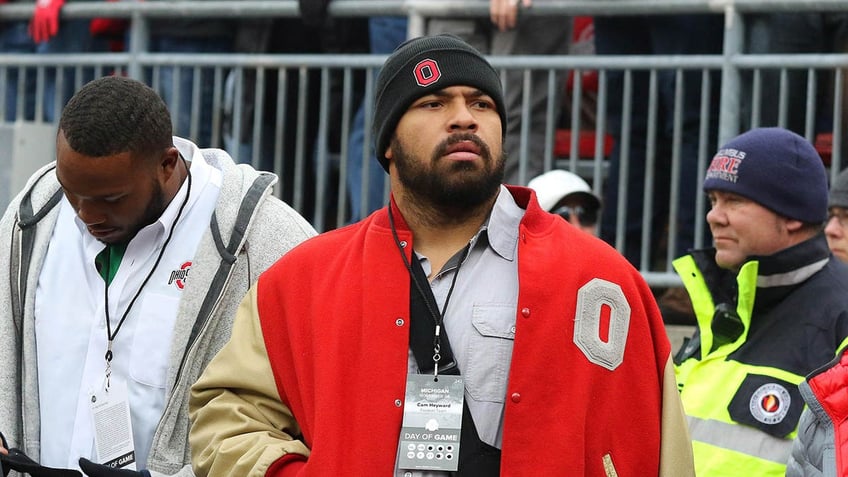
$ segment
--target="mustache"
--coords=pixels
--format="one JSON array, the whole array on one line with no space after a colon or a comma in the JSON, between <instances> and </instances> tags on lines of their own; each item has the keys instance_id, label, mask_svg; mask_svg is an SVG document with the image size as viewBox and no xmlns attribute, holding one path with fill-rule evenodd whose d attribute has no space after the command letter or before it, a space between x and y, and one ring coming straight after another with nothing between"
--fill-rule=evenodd
<instances>
[{"instance_id":1,"label":"mustache","mask_svg":"<svg viewBox=\"0 0 848 477\"><path fill-rule=\"evenodd\" d=\"M456 144L464 141L468 141L473 143L480 149L480 153L483 158L487 160L491 158L491 154L488 145L481 139L477 135L469 133L456 133L439 143L435 150L434 157L441 157L447 154L448 148Z\"/></svg>"}]
</instances>

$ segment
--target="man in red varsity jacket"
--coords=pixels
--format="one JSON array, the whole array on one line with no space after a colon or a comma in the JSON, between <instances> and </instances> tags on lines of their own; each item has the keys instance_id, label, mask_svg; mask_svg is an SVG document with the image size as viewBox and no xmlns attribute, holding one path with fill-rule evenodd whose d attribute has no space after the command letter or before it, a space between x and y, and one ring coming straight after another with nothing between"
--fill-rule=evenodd
<instances>
[{"instance_id":1,"label":"man in red varsity jacket","mask_svg":"<svg viewBox=\"0 0 848 477\"><path fill-rule=\"evenodd\" d=\"M193 464L199 476L389 475L414 476L562 475L577 476L692 476L692 452L670 360L670 347L652 294L638 272L608 245L541 209L531 189L502 185L505 116L499 75L478 52L454 36L416 38L401 45L386 61L377 82L374 135L381 164L389 174L392 192L391 204L360 222L316 237L290 252L262 276L242 302L231 339L194 386L190 403Z\"/></svg>"}]
</instances>

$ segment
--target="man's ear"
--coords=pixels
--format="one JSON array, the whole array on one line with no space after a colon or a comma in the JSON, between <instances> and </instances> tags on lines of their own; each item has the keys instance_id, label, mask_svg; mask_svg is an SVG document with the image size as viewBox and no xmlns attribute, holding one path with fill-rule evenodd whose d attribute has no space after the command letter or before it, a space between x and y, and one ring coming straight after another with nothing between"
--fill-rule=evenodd
<instances>
[{"instance_id":1,"label":"man's ear","mask_svg":"<svg viewBox=\"0 0 848 477\"><path fill-rule=\"evenodd\" d=\"M797 232L804 228L804 222L794 219L785 219L785 227L788 232L793 233Z\"/></svg>"},{"instance_id":2,"label":"man's ear","mask_svg":"<svg viewBox=\"0 0 848 477\"><path fill-rule=\"evenodd\" d=\"M163 175L163 179L168 179L177 169L180 159L180 153L176 147L168 147L162 156L158 165L158 169Z\"/></svg>"}]
</instances>

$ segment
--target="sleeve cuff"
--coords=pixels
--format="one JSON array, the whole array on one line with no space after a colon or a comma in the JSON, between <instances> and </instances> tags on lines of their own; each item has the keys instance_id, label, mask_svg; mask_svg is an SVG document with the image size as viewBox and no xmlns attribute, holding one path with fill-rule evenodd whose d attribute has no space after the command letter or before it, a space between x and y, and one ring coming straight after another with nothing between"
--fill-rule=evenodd
<instances>
[{"instance_id":1,"label":"sleeve cuff","mask_svg":"<svg viewBox=\"0 0 848 477\"><path fill-rule=\"evenodd\" d=\"M306 466L307 460L304 456L294 453L288 453L283 456L272 464L266 473L266 477L293 477L299 475L300 471Z\"/></svg>"}]
</instances>

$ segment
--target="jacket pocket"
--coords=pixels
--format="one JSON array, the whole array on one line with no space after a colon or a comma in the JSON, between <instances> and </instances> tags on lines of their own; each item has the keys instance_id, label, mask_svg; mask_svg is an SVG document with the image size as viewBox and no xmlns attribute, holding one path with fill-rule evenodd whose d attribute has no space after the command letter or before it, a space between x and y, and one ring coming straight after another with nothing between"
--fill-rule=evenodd
<instances>
[{"instance_id":1,"label":"jacket pocket","mask_svg":"<svg viewBox=\"0 0 848 477\"><path fill-rule=\"evenodd\" d=\"M474 305L472 311L472 324L474 329L469 339L468 360L467 369L464 374L469 395L477 401L496 402L504 402L514 340L515 330L515 305L487 304L485 305Z\"/></svg>"},{"instance_id":2,"label":"jacket pocket","mask_svg":"<svg viewBox=\"0 0 848 477\"><path fill-rule=\"evenodd\" d=\"M133 345L131 354L130 375L133 380L142 384L159 388L165 388L170 358L170 354L177 308L179 304L179 298L158 294L150 294L145 297L139 314L137 327L133 339Z\"/></svg>"}]
</instances>

